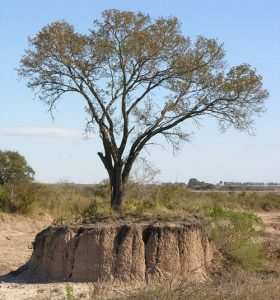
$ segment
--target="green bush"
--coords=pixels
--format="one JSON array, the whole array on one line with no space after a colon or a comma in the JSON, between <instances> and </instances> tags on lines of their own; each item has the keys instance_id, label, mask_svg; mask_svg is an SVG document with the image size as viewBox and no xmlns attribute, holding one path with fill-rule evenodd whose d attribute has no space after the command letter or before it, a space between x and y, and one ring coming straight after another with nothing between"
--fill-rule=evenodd
<instances>
[{"instance_id":1,"label":"green bush","mask_svg":"<svg viewBox=\"0 0 280 300\"><path fill-rule=\"evenodd\" d=\"M90 205L90 206L85 209L82 213L82 222L85 223L91 222L95 220L97 218L98 214L98 209L96 200L94 200Z\"/></svg>"},{"instance_id":2,"label":"green bush","mask_svg":"<svg viewBox=\"0 0 280 300\"><path fill-rule=\"evenodd\" d=\"M231 259L239 263L244 268L250 270L254 270L261 265L263 258L263 254L260 246L253 240L256 236L256 227L264 227L263 221L253 213L245 212L238 212L217 207L207 211L206 214L210 219L210 238L215 241L219 248Z\"/></svg>"},{"instance_id":3,"label":"green bush","mask_svg":"<svg viewBox=\"0 0 280 300\"><path fill-rule=\"evenodd\" d=\"M152 208L152 204L150 201L144 200L139 200L129 199L125 201L123 208L124 212L131 214L141 215L143 214Z\"/></svg>"}]
</instances>

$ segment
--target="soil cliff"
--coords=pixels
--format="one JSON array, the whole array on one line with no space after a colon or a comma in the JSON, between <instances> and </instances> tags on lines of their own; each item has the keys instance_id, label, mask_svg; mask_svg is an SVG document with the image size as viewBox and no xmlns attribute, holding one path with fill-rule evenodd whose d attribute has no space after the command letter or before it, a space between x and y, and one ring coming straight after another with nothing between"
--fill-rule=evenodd
<instances>
[{"instance_id":1,"label":"soil cliff","mask_svg":"<svg viewBox=\"0 0 280 300\"><path fill-rule=\"evenodd\" d=\"M50 281L83 281L140 284L160 282L167 280L173 280L177 278L195 280L202 280L207 277L207 270L210 265L213 255L213 249L200 224L195 222L185 222L129 223L97 223L93 225L58 227L50 227L39 233L36 237L32 256L27 266L25 273L29 280Z\"/></svg>"}]
</instances>

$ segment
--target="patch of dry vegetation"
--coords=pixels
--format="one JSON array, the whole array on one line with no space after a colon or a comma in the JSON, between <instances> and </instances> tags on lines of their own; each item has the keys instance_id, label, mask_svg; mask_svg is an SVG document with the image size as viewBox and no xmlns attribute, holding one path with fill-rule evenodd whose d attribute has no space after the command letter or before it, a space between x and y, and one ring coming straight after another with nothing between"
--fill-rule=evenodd
<instances>
[{"instance_id":1,"label":"patch of dry vegetation","mask_svg":"<svg viewBox=\"0 0 280 300\"><path fill-rule=\"evenodd\" d=\"M280 193L274 192L266 192L268 193L247 191L237 192L223 192L217 191L203 192L191 191L186 186L178 185L142 185L134 183L129 183L126 192L126 200L123 208L122 215L147 216L155 216L168 217L172 216L181 217L188 215L198 214L210 208L217 207L221 207L233 210L260 211L271 211L280 210ZM8 212L15 212L23 214L35 214L43 212L51 215L55 218L65 218L74 217L80 214L94 202L98 208L98 214L104 216L111 216L116 214L111 210L109 184L106 182L96 185L80 185L65 183L53 184L51 185L25 182L15 185L11 188L6 188L0 187L0 210Z\"/></svg>"},{"instance_id":2,"label":"patch of dry vegetation","mask_svg":"<svg viewBox=\"0 0 280 300\"><path fill-rule=\"evenodd\" d=\"M151 287L147 290L128 292L119 299L279 299L280 289L280 236L268 235L263 231L263 223L253 212L258 211L280 211L280 193L274 192L221 192L217 191L205 192L192 191L181 185L142 185L130 183L126 192L126 199L122 213L116 213L110 209L110 196L108 182L97 185L78 185L63 183L51 185L28 183L14 186L12 190L0 188L0 210L10 212L30 215L44 213L48 213L55 219L54 223L58 224L79 223L89 223L104 219L108 220L115 219L158 219L162 220L183 219L189 216L193 216L204 223L209 236L220 251L221 255L212 274L212 280L202 283L193 283L183 282L179 285L169 284L163 286ZM85 292L90 299L103 299L104 294L102 290L95 289L93 294Z\"/></svg>"},{"instance_id":3,"label":"patch of dry vegetation","mask_svg":"<svg viewBox=\"0 0 280 300\"><path fill-rule=\"evenodd\" d=\"M177 286L159 286L153 289L143 291L127 297L119 298L120 299L133 300L163 299L172 299L176 300L185 299L199 300L203 299L212 300L219 300L226 299L230 300L243 299L265 300L270 299L279 299L280 290L279 281L279 277L271 276L261 276L257 274L253 274L247 273L241 270L231 272L213 280L205 283L182 283Z\"/></svg>"}]
</instances>

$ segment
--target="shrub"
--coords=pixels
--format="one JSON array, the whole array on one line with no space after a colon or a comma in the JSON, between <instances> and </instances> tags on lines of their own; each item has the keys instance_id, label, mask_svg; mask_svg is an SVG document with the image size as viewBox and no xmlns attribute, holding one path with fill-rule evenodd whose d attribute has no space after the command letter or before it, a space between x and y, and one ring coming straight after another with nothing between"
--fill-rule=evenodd
<instances>
[{"instance_id":1,"label":"shrub","mask_svg":"<svg viewBox=\"0 0 280 300\"><path fill-rule=\"evenodd\" d=\"M82 213L82 222L84 223L93 222L96 218L98 215L98 210L96 200L94 200L90 205L90 206L85 209Z\"/></svg>"},{"instance_id":2,"label":"shrub","mask_svg":"<svg viewBox=\"0 0 280 300\"><path fill-rule=\"evenodd\" d=\"M130 199L125 201L124 206L123 208L124 212L129 213L140 215L144 214L146 212L152 208L152 204L150 201L146 200L138 200Z\"/></svg>"},{"instance_id":3,"label":"shrub","mask_svg":"<svg viewBox=\"0 0 280 300\"><path fill-rule=\"evenodd\" d=\"M156 187L152 189L152 193L151 197L155 203L160 205L166 208L171 210L175 208L178 204L179 202L183 200L186 195L187 188L186 190L186 188L179 185L176 185L169 184L165 185L161 185Z\"/></svg>"},{"instance_id":4,"label":"shrub","mask_svg":"<svg viewBox=\"0 0 280 300\"><path fill-rule=\"evenodd\" d=\"M244 212L238 212L217 207L209 210L205 213L211 218L210 236L216 243L221 250L225 252L230 259L239 263L244 268L250 270L254 270L262 264L263 254L260 246L253 239L256 235L256 226L264 227L264 225L259 217L252 213Z\"/></svg>"},{"instance_id":5,"label":"shrub","mask_svg":"<svg viewBox=\"0 0 280 300\"><path fill-rule=\"evenodd\" d=\"M13 186L13 195L10 200L9 207L9 211L12 212L17 212L22 214L26 214L31 212L32 208L32 206L34 203L39 201L40 196L43 186L40 184L28 182L19 182L19 183Z\"/></svg>"}]
</instances>

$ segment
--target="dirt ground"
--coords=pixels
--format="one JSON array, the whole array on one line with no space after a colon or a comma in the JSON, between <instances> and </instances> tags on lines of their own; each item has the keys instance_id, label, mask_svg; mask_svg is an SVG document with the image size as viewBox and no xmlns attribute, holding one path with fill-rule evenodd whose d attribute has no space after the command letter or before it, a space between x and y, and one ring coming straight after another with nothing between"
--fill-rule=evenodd
<instances>
[{"instance_id":1,"label":"dirt ground","mask_svg":"<svg viewBox=\"0 0 280 300\"><path fill-rule=\"evenodd\" d=\"M260 217L261 217L266 226L266 233L278 236L279 236L280 239L280 213L278 212L260 212L256 214Z\"/></svg>"},{"instance_id":2,"label":"dirt ground","mask_svg":"<svg viewBox=\"0 0 280 300\"><path fill-rule=\"evenodd\" d=\"M0 213L0 300L17 300L26 299L30 300L57 299L66 299L67 290L70 295L73 288L75 298L81 299L95 299L95 293L102 294L103 289L106 296L112 299L115 295L121 297L126 293L125 289L119 290L117 295L115 287L105 287L97 284L85 283L60 283L36 284L21 282L15 282L12 277L8 278L3 275L16 270L27 262L32 252L32 243L37 233L48 226L52 224L52 218L47 215L42 215L34 217L29 217ZM258 214L267 226L266 229L267 234L272 235L280 239L280 212L263 212Z\"/></svg>"},{"instance_id":3,"label":"dirt ground","mask_svg":"<svg viewBox=\"0 0 280 300\"><path fill-rule=\"evenodd\" d=\"M19 215L0 213L0 300L49 300L74 299L67 296L67 292L72 295L72 289L75 299L104 299L124 296L128 291L125 287L103 286L99 284L87 283L67 283L63 282L45 283L27 283L23 281L15 280L13 276L5 276L12 271L15 271L26 263L29 259L32 253L32 244L37 233L52 224L52 218L47 215L43 215L31 217L27 217ZM98 298L95 297L98 293Z\"/></svg>"}]
</instances>

